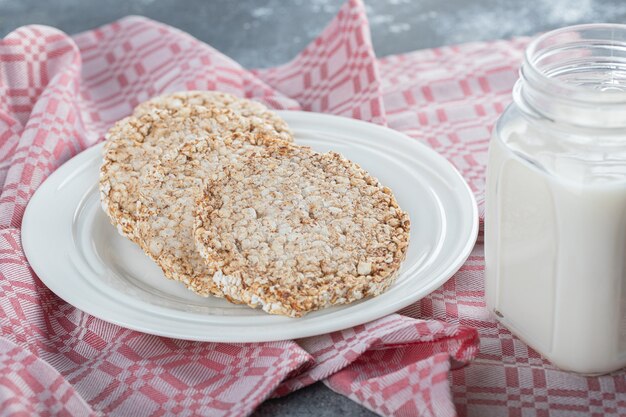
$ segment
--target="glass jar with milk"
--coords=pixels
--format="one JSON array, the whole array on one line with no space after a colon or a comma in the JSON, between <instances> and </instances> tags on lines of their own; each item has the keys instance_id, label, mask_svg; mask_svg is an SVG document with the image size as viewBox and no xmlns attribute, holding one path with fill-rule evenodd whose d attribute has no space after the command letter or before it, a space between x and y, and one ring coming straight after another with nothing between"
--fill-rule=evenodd
<instances>
[{"instance_id":1,"label":"glass jar with milk","mask_svg":"<svg viewBox=\"0 0 626 417\"><path fill-rule=\"evenodd\" d=\"M626 366L626 25L596 24L563 28L540 36L528 46L513 96L514 102L498 120L490 146L487 176L485 230L486 282L485 286L487 306L506 327L560 368L588 374L606 373Z\"/></svg>"}]
</instances>

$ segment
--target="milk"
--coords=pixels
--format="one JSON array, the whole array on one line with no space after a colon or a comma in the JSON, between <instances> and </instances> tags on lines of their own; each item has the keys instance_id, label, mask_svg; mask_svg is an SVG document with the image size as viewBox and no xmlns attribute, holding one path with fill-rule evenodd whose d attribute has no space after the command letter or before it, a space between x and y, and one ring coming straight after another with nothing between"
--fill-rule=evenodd
<instances>
[{"instance_id":1,"label":"milk","mask_svg":"<svg viewBox=\"0 0 626 417\"><path fill-rule=\"evenodd\" d=\"M555 137L549 137L520 118L512 122L505 123L491 141L487 176L485 230L486 281L485 286L487 306L505 326L557 366L563 369L588 374L606 373L626 366L626 177L622 171L626 169L626 157L617 151L594 159L568 149Z\"/></svg>"}]
</instances>

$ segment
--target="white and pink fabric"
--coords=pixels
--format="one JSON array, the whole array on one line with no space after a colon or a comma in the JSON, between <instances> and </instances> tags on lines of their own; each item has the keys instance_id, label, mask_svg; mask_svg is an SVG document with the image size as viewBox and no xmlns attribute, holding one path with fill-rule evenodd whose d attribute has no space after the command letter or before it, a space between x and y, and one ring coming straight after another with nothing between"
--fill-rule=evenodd
<instances>
[{"instance_id":1,"label":"white and pink fabric","mask_svg":"<svg viewBox=\"0 0 626 417\"><path fill-rule=\"evenodd\" d=\"M101 140L112 122L129 114L136 104L156 94L185 89L220 90L259 100L274 108L327 112L384 124L428 145L447 157L467 179L482 207L486 158L491 126L509 100L526 39L459 45L376 59L363 6L359 0L350 0L322 34L290 63L272 69L247 70L209 46L174 28L140 17L130 17L72 37L50 27L30 26L17 29L0 42L0 416L60 415L65 416L245 416L266 399L286 394L317 381L384 416L546 416L550 415L611 416L626 415L626 373L622 371L609 376L586 377L559 371L491 318L484 305L482 236L462 270L431 295L397 314L347 330L301 340L252 344L200 343L156 337L117 327L79 311L50 292L31 270L21 248L20 227L24 210L32 194L47 176L69 158Z\"/></svg>"}]
</instances>

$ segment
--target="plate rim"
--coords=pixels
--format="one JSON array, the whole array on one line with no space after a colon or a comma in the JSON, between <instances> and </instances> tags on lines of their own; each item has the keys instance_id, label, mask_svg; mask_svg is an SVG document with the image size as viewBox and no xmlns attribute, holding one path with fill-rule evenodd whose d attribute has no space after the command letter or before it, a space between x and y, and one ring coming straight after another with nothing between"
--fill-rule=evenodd
<instances>
[{"instance_id":1,"label":"plate rim","mask_svg":"<svg viewBox=\"0 0 626 417\"><path fill-rule=\"evenodd\" d=\"M69 180L76 169L66 172L71 161L77 165L83 159L91 158L91 154L99 151L104 142L100 142L82 151L64 163L48 176L37 189L29 201L24 214L21 227L22 247L29 263L41 281L53 292L67 303L86 313L110 323L129 329L149 334L186 340L220 342L265 342L314 336L344 329L368 322L395 312L425 297L450 279L462 266L470 255L475 245L479 231L479 220L477 203L474 194L468 184L453 164L442 155L423 143L399 131L360 120L328 114L300 111L276 111L284 119L306 118L314 117L322 124L319 118L342 124L350 124L356 127L364 128L385 136L393 135L400 139L410 141L423 152L435 160L440 166L445 167L461 187L465 198L469 198L469 207L458 206L465 210L471 208L471 213L466 214L471 217L471 226L466 240L445 268L433 279L419 289L420 296L409 297L377 307L374 314L369 314L364 320L362 314L349 314L334 318L332 326L317 324L312 332L308 325L297 327L285 335L276 334L252 337L232 337L209 331L192 334L188 334L177 329L164 330L154 326L138 325L133 320L113 319L102 314L96 313L82 301L68 300L66 292L52 281L44 278L46 266L40 264L36 254L35 243L31 225L38 201L43 195L42 189L56 181L59 176L62 183ZM332 315L345 309L340 308L336 312L330 313ZM85 279L93 288L94 284ZM209 326L202 322L200 326ZM281 317L280 319L295 320Z\"/></svg>"}]
</instances>

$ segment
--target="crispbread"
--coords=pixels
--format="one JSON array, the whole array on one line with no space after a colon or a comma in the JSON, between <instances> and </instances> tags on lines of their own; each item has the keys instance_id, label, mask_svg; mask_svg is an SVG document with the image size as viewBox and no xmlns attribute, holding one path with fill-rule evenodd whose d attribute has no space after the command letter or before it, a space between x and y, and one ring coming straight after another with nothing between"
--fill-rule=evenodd
<instances>
[{"instance_id":1,"label":"crispbread","mask_svg":"<svg viewBox=\"0 0 626 417\"><path fill-rule=\"evenodd\" d=\"M317 153L306 147L274 143L267 146L248 149L221 170L212 172L203 197L197 205L195 236L198 250L216 273L212 279L227 298L256 307L260 306L267 312L295 317L332 305L349 303L364 297L377 295L385 291L394 280L408 245L409 231L409 217L398 206L392 193L360 167L336 153Z\"/></svg>"},{"instance_id":2,"label":"crispbread","mask_svg":"<svg viewBox=\"0 0 626 417\"><path fill-rule=\"evenodd\" d=\"M293 140L292 135L285 121L274 112L270 110L262 104L258 102L242 98L226 93L214 91L202 91L192 90L167 94L155 97L137 106L133 114L137 116L150 112L154 109L162 109L175 110L185 106L224 107L228 108L240 115L250 119L250 125L257 130L262 130L283 140L289 141Z\"/></svg>"},{"instance_id":3,"label":"crispbread","mask_svg":"<svg viewBox=\"0 0 626 417\"><path fill-rule=\"evenodd\" d=\"M193 237L193 216L195 200L200 193L205 179L224 162L236 158L244 149L290 137L287 130L278 132L271 123L260 117L247 117L230 108L232 101L224 105L157 105L149 110L145 107L134 115L120 121L109 131L104 149L104 161L101 168L100 187L102 205L118 230L135 242L160 266L167 277L184 282L189 288L201 295L221 295L211 281L212 274L195 249Z\"/></svg>"},{"instance_id":4,"label":"crispbread","mask_svg":"<svg viewBox=\"0 0 626 417\"><path fill-rule=\"evenodd\" d=\"M163 120L169 115L181 115L184 108L199 106L211 108L232 110L228 114L230 130L240 133L251 132L256 138L260 135L275 137L290 142L294 140L286 123L276 114L260 103L220 92L208 91L185 91L155 97L137 106L132 116L121 120L114 125L107 134L103 152L104 160L101 170L99 186L102 205L112 222L121 234L135 241L134 228L138 198L137 180L139 175L139 170L146 160L160 157L154 149L144 146L137 146L146 131L141 117L158 110L158 117ZM209 133L216 127L205 124L208 130L199 127L195 131ZM136 140L131 139L128 135L133 135Z\"/></svg>"}]
</instances>

